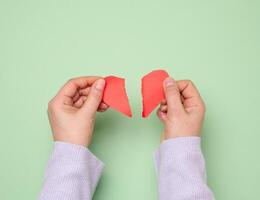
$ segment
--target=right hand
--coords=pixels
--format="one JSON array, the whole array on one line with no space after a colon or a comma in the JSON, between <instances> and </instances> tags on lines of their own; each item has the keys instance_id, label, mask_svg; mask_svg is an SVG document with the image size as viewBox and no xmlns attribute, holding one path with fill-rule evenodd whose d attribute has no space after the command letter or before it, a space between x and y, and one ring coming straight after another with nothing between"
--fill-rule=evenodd
<instances>
[{"instance_id":1,"label":"right hand","mask_svg":"<svg viewBox=\"0 0 260 200\"><path fill-rule=\"evenodd\" d=\"M205 107L204 103L198 91L192 82L188 80L184 80L176 81L169 77L164 80L164 88L166 99L167 100L163 100L157 112L159 119L163 122L164 126L164 131L162 136L162 140L165 140L178 137L196 136L200 136L200 133L203 122L204 121Z\"/></svg>"}]
</instances>

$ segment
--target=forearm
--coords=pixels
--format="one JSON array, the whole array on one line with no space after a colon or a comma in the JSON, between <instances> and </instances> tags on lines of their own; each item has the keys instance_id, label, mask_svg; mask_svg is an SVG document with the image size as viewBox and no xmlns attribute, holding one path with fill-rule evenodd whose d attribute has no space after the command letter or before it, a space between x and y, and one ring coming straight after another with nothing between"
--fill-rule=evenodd
<instances>
[{"instance_id":1,"label":"forearm","mask_svg":"<svg viewBox=\"0 0 260 200\"><path fill-rule=\"evenodd\" d=\"M75 145L62 142L55 142L54 149L46 169L45 174L43 187L39 196L38 200L65 200L69 199L80 200L91 200L97 184L101 175L103 167L103 163L96 158L88 149L84 147L79 145Z\"/></svg>"},{"instance_id":2,"label":"forearm","mask_svg":"<svg viewBox=\"0 0 260 200\"><path fill-rule=\"evenodd\" d=\"M206 175L205 164L202 152L200 146L200 137L181 137L178 138L167 140L163 142L155 154L155 161L158 180L159 199L162 200L184 200L188 199L197 200L210 200L214 199L213 194L207 185L206 179Z\"/></svg>"}]
</instances>

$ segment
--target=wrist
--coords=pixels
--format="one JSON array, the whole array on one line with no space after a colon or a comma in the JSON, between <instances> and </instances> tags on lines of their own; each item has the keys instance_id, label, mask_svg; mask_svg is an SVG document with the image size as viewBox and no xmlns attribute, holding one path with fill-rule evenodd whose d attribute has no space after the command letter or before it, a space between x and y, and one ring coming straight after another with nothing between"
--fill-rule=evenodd
<instances>
[{"instance_id":1,"label":"wrist","mask_svg":"<svg viewBox=\"0 0 260 200\"><path fill-rule=\"evenodd\" d=\"M162 137L162 141L168 140L171 139L180 138L195 137L200 137L200 133L194 132L195 133L186 132L188 133L182 132L164 132Z\"/></svg>"},{"instance_id":2,"label":"wrist","mask_svg":"<svg viewBox=\"0 0 260 200\"><path fill-rule=\"evenodd\" d=\"M82 138L78 138L68 137L64 138L66 137L54 137L54 142L62 142L74 145L80 145L78 146L88 147L91 143L91 138L86 139Z\"/></svg>"},{"instance_id":3,"label":"wrist","mask_svg":"<svg viewBox=\"0 0 260 200\"><path fill-rule=\"evenodd\" d=\"M160 151L165 153L167 154L179 156L189 152L201 152L201 148L200 146L201 142L201 138L196 136L188 136L186 137L180 137L169 139L166 140L162 142L159 148ZM166 153L167 152L169 153Z\"/></svg>"}]
</instances>

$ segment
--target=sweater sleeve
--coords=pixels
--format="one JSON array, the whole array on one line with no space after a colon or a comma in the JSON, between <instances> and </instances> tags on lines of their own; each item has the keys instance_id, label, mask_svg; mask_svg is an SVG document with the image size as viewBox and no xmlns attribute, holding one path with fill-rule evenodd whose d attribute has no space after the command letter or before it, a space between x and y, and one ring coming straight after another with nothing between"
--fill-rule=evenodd
<instances>
[{"instance_id":1,"label":"sweater sleeve","mask_svg":"<svg viewBox=\"0 0 260 200\"><path fill-rule=\"evenodd\" d=\"M213 194L209 187L207 186L206 177L205 161L200 147L200 137L181 137L164 141L154 155L158 186L158 190L159 200L188 200L186 199L195 200L213 200L214 198Z\"/></svg>"},{"instance_id":2,"label":"sweater sleeve","mask_svg":"<svg viewBox=\"0 0 260 200\"><path fill-rule=\"evenodd\" d=\"M83 146L65 143L63 142L55 142L54 149L46 168L43 186L40 194L38 200L91 200L100 177L104 166L102 162L95 157L89 150Z\"/></svg>"}]
</instances>

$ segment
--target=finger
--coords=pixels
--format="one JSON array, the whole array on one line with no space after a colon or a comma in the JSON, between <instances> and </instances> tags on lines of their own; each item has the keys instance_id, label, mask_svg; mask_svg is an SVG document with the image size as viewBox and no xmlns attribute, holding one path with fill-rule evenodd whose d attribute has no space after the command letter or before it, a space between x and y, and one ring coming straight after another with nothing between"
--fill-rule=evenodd
<instances>
[{"instance_id":1,"label":"finger","mask_svg":"<svg viewBox=\"0 0 260 200\"><path fill-rule=\"evenodd\" d=\"M88 95L91 88L92 87L88 87L88 88L83 89L78 92L73 98L74 104L74 106L78 108L82 107L82 106L87 98ZM103 102L101 102L98 108L98 110L99 112L103 112L107 110L109 107L108 105Z\"/></svg>"},{"instance_id":2,"label":"finger","mask_svg":"<svg viewBox=\"0 0 260 200\"><path fill-rule=\"evenodd\" d=\"M87 97L91 87L88 87L87 85L87 87L83 89L79 89L73 97L72 99L74 104L78 105L78 103L79 99L84 97L84 99L83 104L84 102L85 101ZM81 104L80 108L82 106ZM81 99L80 101L82 102Z\"/></svg>"},{"instance_id":3,"label":"finger","mask_svg":"<svg viewBox=\"0 0 260 200\"><path fill-rule=\"evenodd\" d=\"M177 82L178 87L181 93L181 95L183 98L183 103L184 107L186 110L190 108L197 107L204 107L204 103L201 97L199 92L196 87L192 82L193 81L187 80L181 80Z\"/></svg>"},{"instance_id":4,"label":"finger","mask_svg":"<svg viewBox=\"0 0 260 200\"><path fill-rule=\"evenodd\" d=\"M79 93L80 92L75 92L77 93L73 96L72 100L74 103L78 101L81 96Z\"/></svg>"},{"instance_id":5,"label":"finger","mask_svg":"<svg viewBox=\"0 0 260 200\"><path fill-rule=\"evenodd\" d=\"M104 112L108 109L102 109L98 108L97 111L100 112Z\"/></svg>"},{"instance_id":6,"label":"finger","mask_svg":"<svg viewBox=\"0 0 260 200\"><path fill-rule=\"evenodd\" d=\"M160 111L165 112L167 112L167 105L162 105L159 107Z\"/></svg>"},{"instance_id":7,"label":"finger","mask_svg":"<svg viewBox=\"0 0 260 200\"><path fill-rule=\"evenodd\" d=\"M88 96L89 92L91 88L92 87L87 87L83 89L81 89L79 90L79 94L82 96Z\"/></svg>"},{"instance_id":8,"label":"finger","mask_svg":"<svg viewBox=\"0 0 260 200\"><path fill-rule=\"evenodd\" d=\"M81 108L86 100L88 98L85 96L81 96L75 103L74 101L74 106L77 108Z\"/></svg>"},{"instance_id":9,"label":"finger","mask_svg":"<svg viewBox=\"0 0 260 200\"><path fill-rule=\"evenodd\" d=\"M97 111L100 104L102 100L103 92L105 85L105 80L103 79L99 79L93 84L91 88L88 96L82 108L82 112L83 112L90 117L94 117L96 112Z\"/></svg>"},{"instance_id":10,"label":"finger","mask_svg":"<svg viewBox=\"0 0 260 200\"><path fill-rule=\"evenodd\" d=\"M169 118L170 117L177 114L177 115L181 112L183 111L183 106L181 100L179 89L177 84L175 80L170 77L169 77L164 80L164 88L167 104L168 107L167 114L169 114Z\"/></svg>"},{"instance_id":11,"label":"finger","mask_svg":"<svg viewBox=\"0 0 260 200\"><path fill-rule=\"evenodd\" d=\"M161 102L162 105L166 105L167 103L166 99L163 99Z\"/></svg>"},{"instance_id":12,"label":"finger","mask_svg":"<svg viewBox=\"0 0 260 200\"><path fill-rule=\"evenodd\" d=\"M160 110L159 108L157 111L157 115L160 120L164 123L166 121L167 115L167 114L161 111Z\"/></svg>"},{"instance_id":13,"label":"finger","mask_svg":"<svg viewBox=\"0 0 260 200\"><path fill-rule=\"evenodd\" d=\"M97 79L100 79L100 77L94 76L86 76L88 77L84 77L74 78L68 81L59 91L55 98L61 100L65 99L66 98L73 98L79 90L87 87L92 85Z\"/></svg>"},{"instance_id":14,"label":"finger","mask_svg":"<svg viewBox=\"0 0 260 200\"><path fill-rule=\"evenodd\" d=\"M108 105L102 102L101 102L99 106L97 111L100 112L104 112L110 107Z\"/></svg>"},{"instance_id":15,"label":"finger","mask_svg":"<svg viewBox=\"0 0 260 200\"><path fill-rule=\"evenodd\" d=\"M103 102L101 102L98 108L99 109L104 110L106 110L110 107L108 105Z\"/></svg>"}]
</instances>

